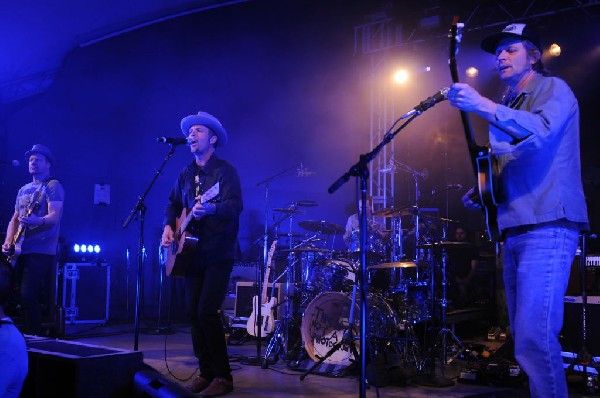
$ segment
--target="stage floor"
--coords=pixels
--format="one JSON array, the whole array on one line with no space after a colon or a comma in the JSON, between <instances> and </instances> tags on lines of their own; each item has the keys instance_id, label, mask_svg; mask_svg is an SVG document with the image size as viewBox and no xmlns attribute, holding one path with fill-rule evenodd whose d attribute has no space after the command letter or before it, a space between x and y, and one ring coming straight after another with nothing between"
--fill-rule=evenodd
<instances>
[{"instance_id":1,"label":"stage floor","mask_svg":"<svg viewBox=\"0 0 600 398\"><path fill-rule=\"evenodd\" d=\"M234 391L229 397L358 397L360 390L360 376L352 368L331 364L317 368L320 373L310 373L301 381L301 377L314 362L300 358L281 358L266 367L243 364L260 352L264 356L269 340L264 339L258 344L256 338L244 338L241 330L234 330L230 338L229 352L234 378ZM185 386L197 373L197 362L192 353L189 328L182 323L166 327L155 327L142 321L137 334L133 324L126 323L99 325L82 324L67 325L65 335L60 339L74 342L142 352L144 364L163 375L170 382ZM372 397L528 397L526 382L504 386L459 381L459 377L469 365L467 359L474 355L458 355L450 364L443 366L438 358L433 366L435 377L431 377L433 372L418 371L413 363L396 364L387 385L378 388L369 386L366 396ZM456 332L463 346L472 348L484 346L492 352L501 349L505 342L499 341L487 341L487 332L472 334L463 340ZM570 397L590 396L584 394L583 383L577 375L570 384ZM448 357L453 357L453 340L447 333ZM450 381L451 385L443 387L436 386L439 380ZM483 363L483 356L472 363Z\"/></svg>"}]
</instances>

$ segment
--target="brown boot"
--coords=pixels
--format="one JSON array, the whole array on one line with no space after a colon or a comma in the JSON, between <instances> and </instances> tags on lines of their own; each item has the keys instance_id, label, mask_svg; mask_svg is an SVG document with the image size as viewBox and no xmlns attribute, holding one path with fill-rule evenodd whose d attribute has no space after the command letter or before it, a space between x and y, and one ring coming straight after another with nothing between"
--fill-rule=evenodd
<instances>
[{"instance_id":1,"label":"brown boot","mask_svg":"<svg viewBox=\"0 0 600 398\"><path fill-rule=\"evenodd\" d=\"M199 396L204 397L212 397L224 395L228 393L233 391L233 382L223 378L217 377L210 384L210 385L200 392Z\"/></svg>"},{"instance_id":2,"label":"brown boot","mask_svg":"<svg viewBox=\"0 0 600 398\"><path fill-rule=\"evenodd\" d=\"M211 381L206 379L205 378L201 376L197 376L193 381L192 383L187 386L187 388L190 392L194 393L198 393L202 391L208 387L211 383Z\"/></svg>"}]
</instances>

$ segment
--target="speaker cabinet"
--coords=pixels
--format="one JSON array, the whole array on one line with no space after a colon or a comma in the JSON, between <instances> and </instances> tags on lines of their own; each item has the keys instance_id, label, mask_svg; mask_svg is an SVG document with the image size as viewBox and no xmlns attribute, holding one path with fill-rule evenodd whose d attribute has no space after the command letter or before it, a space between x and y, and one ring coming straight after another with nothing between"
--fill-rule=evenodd
<instances>
[{"instance_id":1,"label":"speaker cabinet","mask_svg":"<svg viewBox=\"0 0 600 398\"><path fill-rule=\"evenodd\" d=\"M124 350L87 344L26 336L29 356L29 371L20 398L56 397L67 398L101 398L130 397L133 389L133 380L135 373L144 368L142 352Z\"/></svg>"}]
</instances>

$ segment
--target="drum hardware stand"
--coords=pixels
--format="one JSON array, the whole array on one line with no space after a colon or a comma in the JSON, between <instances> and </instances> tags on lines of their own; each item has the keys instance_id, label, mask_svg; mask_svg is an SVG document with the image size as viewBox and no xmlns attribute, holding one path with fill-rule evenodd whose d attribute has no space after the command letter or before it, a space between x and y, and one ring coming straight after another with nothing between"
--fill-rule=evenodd
<instances>
[{"instance_id":1,"label":"drum hardware stand","mask_svg":"<svg viewBox=\"0 0 600 398\"><path fill-rule=\"evenodd\" d=\"M332 346L332 347L323 357L319 357L319 361L312 365L305 373L300 376L300 380L304 380L307 375L309 374L320 365L335 352L345 345L349 347L356 361L360 357L356 349L355 342L355 337L353 332L355 323L354 322L355 317L354 316L356 301L356 281L354 282L349 319L349 324L345 329L341 340ZM363 325L366 322L361 322L361 330Z\"/></svg>"},{"instance_id":2,"label":"drum hardware stand","mask_svg":"<svg viewBox=\"0 0 600 398\"><path fill-rule=\"evenodd\" d=\"M283 351L284 355L287 355L289 339L289 322L291 314L291 302L290 300L291 294L289 286L290 280L294 280L289 276L294 274L294 266L298 260L291 261L291 258L289 264L283 272L272 281L272 292L274 292L277 281L281 279L284 275L289 274L286 283L285 291L286 299L282 302L277 304L276 307L281 307L284 303L286 307L286 313L280 320L276 320L276 326L272 336L267 346L263 362L261 366L264 369L268 368L269 364L269 359L273 354L276 359L278 354Z\"/></svg>"},{"instance_id":3,"label":"drum hardware stand","mask_svg":"<svg viewBox=\"0 0 600 398\"><path fill-rule=\"evenodd\" d=\"M591 393L596 392L597 386L598 379L594 380L589 377L588 371L588 367L592 367L595 369L597 377L600 375L600 366L593 356L587 351L587 321L586 317L587 305L586 267L587 253L587 234L582 231L581 236L580 272L581 276L582 300L582 323L581 321L582 331L581 335L582 341L582 345L575 358L574 356L566 371L566 374L575 374L574 370L575 366L582 368L584 386L585 390Z\"/></svg>"},{"instance_id":4,"label":"drum hardware stand","mask_svg":"<svg viewBox=\"0 0 600 398\"><path fill-rule=\"evenodd\" d=\"M447 328L447 324L446 320L448 299L447 301L447 277L446 273L447 257L446 249L442 248L442 299L440 300L441 308L441 327L438 333L435 345L428 351L427 358L441 346L441 360L442 364L440 377L435 374L435 359L433 362L433 368L431 373L427 375L422 375L417 378L416 383L421 385L435 387L445 387L454 385L454 382L444 376L444 371L445 365L450 363L461 353L465 351L464 346L456 336L451 329ZM447 334L449 334L460 349L451 359L447 361Z\"/></svg>"},{"instance_id":5,"label":"drum hardware stand","mask_svg":"<svg viewBox=\"0 0 600 398\"><path fill-rule=\"evenodd\" d=\"M269 195L270 182L276 179L284 176L293 169L297 168L297 164L257 183L256 186L265 185L265 212L263 240L263 260L260 264L259 269L259 276L257 286L257 296L261 298L262 286L262 277L266 269L268 258L268 241L269 235L268 231ZM261 339L262 327L257 327L258 332L256 338L256 356L244 359L241 363L248 365L262 366L263 362L261 355ZM257 307L257 319L262 323L261 302ZM278 224L285 219L284 217Z\"/></svg>"},{"instance_id":6,"label":"drum hardware stand","mask_svg":"<svg viewBox=\"0 0 600 398\"><path fill-rule=\"evenodd\" d=\"M419 115L436 104L436 97L443 93L447 89L444 89L435 95L422 102L396 120L384 136L381 142L372 150L366 154L361 154L358 162L351 166L350 169L328 188L328 192L332 194L350 179L352 176L357 177L357 196L360 191L362 203L362 211L360 215L360 250L361 270L359 277L361 284L361 318L360 349L363 354L366 352L366 333L368 329L369 320L367 316L366 284L367 278L367 258L365 250L367 239L367 225L366 202L368 180L369 174L368 163L372 161L383 148L387 144L403 129ZM360 385L360 398L366 397L366 355L361 355L361 362ZM402 119L408 119L397 128L396 126Z\"/></svg>"}]
</instances>

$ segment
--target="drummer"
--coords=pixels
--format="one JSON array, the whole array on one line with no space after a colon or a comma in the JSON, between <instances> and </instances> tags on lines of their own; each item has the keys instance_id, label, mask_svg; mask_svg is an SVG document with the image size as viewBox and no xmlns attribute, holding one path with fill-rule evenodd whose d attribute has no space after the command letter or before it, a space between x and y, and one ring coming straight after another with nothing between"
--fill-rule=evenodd
<instances>
[{"instance_id":1,"label":"drummer","mask_svg":"<svg viewBox=\"0 0 600 398\"><path fill-rule=\"evenodd\" d=\"M370 240L375 239L384 242L388 237L389 233L385 231L385 225L377 220L373 215L372 203L370 197L366 198L367 222L368 230L367 235ZM347 246L353 251L358 251L358 243L359 233L360 217L358 212L348 216L343 239ZM359 213L362 207L362 200L359 198Z\"/></svg>"}]
</instances>

